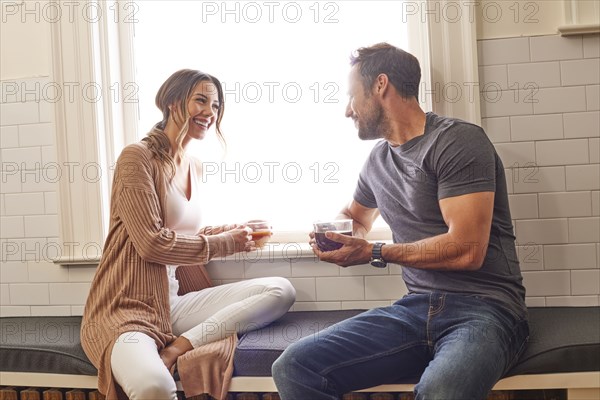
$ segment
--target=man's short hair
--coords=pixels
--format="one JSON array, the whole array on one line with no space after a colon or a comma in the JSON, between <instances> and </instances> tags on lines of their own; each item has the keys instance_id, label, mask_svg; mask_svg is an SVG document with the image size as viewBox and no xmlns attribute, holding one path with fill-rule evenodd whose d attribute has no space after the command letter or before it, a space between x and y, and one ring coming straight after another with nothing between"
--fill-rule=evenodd
<instances>
[{"instance_id":1,"label":"man's short hair","mask_svg":"<svg viewBox=\"0 0 600 400\"><path fill-rule=\"evenodd\" d=\"M385 74L391 83L403 98L415 97L418 101L419 84L421 76L421 72L419 61L411 54L387 43L379 43L369 47L362 47L355 51L349 60L352 66L359 64L359 69L364 85L366 91L370 91L377 77L381 74Z\"/></svg>"}]
</instances>

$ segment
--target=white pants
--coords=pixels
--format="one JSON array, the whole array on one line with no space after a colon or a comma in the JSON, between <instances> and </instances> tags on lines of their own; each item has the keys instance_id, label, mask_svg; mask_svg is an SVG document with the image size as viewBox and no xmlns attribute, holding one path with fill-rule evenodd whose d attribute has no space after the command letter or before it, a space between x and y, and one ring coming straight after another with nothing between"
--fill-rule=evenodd
<instances>
[{"instance_id":1,"label":"white pants","mask_svg":"<svg viewBox=\"0 0 600 400\"><path fill-rule=\"evenodd\" d=\"M235 332L241 333L267 325L287 312L295 300L295 290L286 278L273 277L255 279L217 286L171 298L171 321L174 334L186 337L195 348L201 345L222 339ZM113 376L131 400L148 400L177 399L175 381L160 358L155 341L142 332L129 332L120 335L112 350L111 365Z\"/></svg>"}]
</instances>

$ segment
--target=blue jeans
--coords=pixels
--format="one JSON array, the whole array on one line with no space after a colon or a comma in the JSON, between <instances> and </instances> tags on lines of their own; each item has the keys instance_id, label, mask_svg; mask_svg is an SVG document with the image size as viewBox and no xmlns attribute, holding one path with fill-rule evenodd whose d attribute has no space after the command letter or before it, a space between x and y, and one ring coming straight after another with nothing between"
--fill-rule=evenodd
<instances>
[{"instance_id":1,"label":"blue jeans","mask_svg":"<svg viewBox=\"0 0 600 400\"><path fill-rule=\"evenodd\" d=\"M344 393L378 385L412 380L417 382L415 394L417 400L441 399L450 400L484 399L497 381L514 365L525 346L529 331L527 321L498 305L493 305L478 296L433 293L408 295L388 307L372 309L305 338L289 346L273 365L272 374L282 400L338 400Z\"/></svg>"}]
</instances>

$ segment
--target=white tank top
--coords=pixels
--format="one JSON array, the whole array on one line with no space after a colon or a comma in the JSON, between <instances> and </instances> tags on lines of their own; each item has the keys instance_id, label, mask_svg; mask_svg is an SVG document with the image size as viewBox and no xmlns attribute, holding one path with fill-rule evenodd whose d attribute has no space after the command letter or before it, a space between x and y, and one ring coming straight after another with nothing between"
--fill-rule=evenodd
<instances>
[{"instance_id":1,"label":"white tank top","mask_svg":"<svg viewBox=\"0 0 600 400\"><path fill-rule=\"evenodd\" d=\"M167 184L165 219L165 226L178 234L191 235L197 235L201 227L200 193L198 193L197 180L195 167L190 164L189 173L191 189L190 199L188 200L184 190L176 184L174 180ZM167 265L167 272L169 279L169 296L171 300L176 299L179 285L175 275L176 265Z\"/></svg>"}]
</instances>

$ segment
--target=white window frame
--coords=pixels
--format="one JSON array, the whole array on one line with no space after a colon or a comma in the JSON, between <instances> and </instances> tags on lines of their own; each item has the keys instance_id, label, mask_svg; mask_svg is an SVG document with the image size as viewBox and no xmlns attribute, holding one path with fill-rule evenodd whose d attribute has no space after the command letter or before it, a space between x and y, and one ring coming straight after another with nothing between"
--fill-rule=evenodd
<instances>
[{"instance_id":1,"label":"white window frame","mask_svg":"<svg viewBox=\"0 0 600 400\"><path fill-rule=\"evenodd\" d=\"M100 256L95 250L103 246L107 220L109 191L116 154L126 144L136 141L138 105L121 101L125 83L135 84L134 68L132 59L133 25L124 19L100 18L94 23L85 20L79 12L73 20L64 19L52 25L52 64L54 81L60 86L70 82L93 83L104 89L102 101L90 102L80 96L73 99L62 98L55 106L58 161L62 165L84 165L95 162L103 173L101 179L90 181L77 181L61 180L59 190L60 239L66 252L56 262L63 265L96 265ZM423 9L404 14L410 34L408 51L415 55L424 67L420 98L424 107L440 114L459 118L480 124L480 115L475 18L462 18L458 21L451 21L446 18L427 18L423 23ZM124 10L131 0L86 0L82 5L100 9L104 16L113 15L116 6ZM457 85L474 92L445 102L444 96L427 95L432 90L442 90L449 85ZM277 242L305 242L306 238L295 232L280 232L273 239ZM383 240L391 238L389 229L379 229L370 233L368 240ZM442 0L425 0L411 3L429 9L441 9ZM464 16L473 11L467 2L460 2ZM57 5L60 0L49 0Z\"/></svg>"},{"instance_id":2,"label":"white window frame","mask_svg":"<svg viewBox=\"0 0 600 400\"><path fill-rule=\"evenodd\" d=\"M119 18L117 23L111 18L115 5L119 7L127 3L90 0L78 3L77 10L51 24L52 76L55 84L62 88L74 88L72 96L62 96L55 104L55 122L58 164L81 172L88 168L102 173L99 179L83 179L83 174L63 174L58 187L61 256L54 261L63 265L96 265L99 259L105 236L112 171L118 149L135 140L138 109L135 103L122 102L124 83L135 83L131 55L133 27ZM101 94L92 100L84 95L91 86L100 89ZM63 10L60 0L49 0L53 9ZM97 14L84 14L84 10L95 10ZM74 179L66 179L66 175Z\"/></svg>"}]
</instances>

